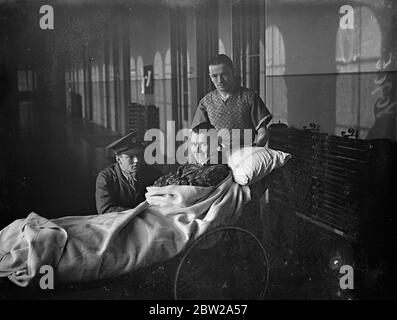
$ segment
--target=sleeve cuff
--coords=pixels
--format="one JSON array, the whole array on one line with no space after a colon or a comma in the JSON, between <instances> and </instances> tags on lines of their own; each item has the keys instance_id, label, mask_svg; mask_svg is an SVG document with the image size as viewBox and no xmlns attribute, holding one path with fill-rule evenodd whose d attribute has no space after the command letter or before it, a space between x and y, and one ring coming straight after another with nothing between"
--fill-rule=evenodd
<instances>
[{"instance_id":1,"label":"sleeve cuff","mask_svg":"<svg viewBox=\"0 0 397 320\"><path fill-rule=\"evenodd\" d=\"M272 117L272 116L273 115L269 114L267 115L258 122L260 123L256 126L255 130L258 131L258 130L261 126L266 125L271 121Z\"/></svg>"}]
</instances>

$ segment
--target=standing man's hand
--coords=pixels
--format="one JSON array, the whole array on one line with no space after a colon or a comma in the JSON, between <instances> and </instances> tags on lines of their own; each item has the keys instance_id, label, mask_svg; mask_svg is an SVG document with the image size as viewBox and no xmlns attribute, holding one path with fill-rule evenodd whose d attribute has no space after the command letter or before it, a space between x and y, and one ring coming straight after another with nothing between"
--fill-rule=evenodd
<instances>
[{"instance_id":1,"label":"standing man's hand","mask_svg":"<svg viewBox=\"0 0 397 320\"><path fill-rule=\"evenodd\" d=\"M262 147L265 146L269 138L268 133L268 131L266 125L263 125L265 126L261 126L258 130L257 133L256 146Z\"/></svg>"}]
</instances>

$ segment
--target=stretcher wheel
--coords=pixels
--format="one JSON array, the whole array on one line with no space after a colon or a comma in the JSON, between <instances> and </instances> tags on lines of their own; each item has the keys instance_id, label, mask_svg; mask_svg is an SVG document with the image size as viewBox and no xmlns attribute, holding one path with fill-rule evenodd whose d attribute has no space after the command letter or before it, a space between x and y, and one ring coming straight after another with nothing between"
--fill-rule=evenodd
<instances>
[{"instance_id":1,"label":"stretcher wheel","mask_svg":"<svg viewBox=\"0 0 397 320\"><path fill-rule=\"evenodd\" d=\"M213 229L196 239L183 254L176 271L174 283L174 299L179 300L201 300L246 300L260 300L264 298L267 290L269 279L269 268L267 252L261 242L249 230L234 226L226 226Z\"/></svg>"}]
</instances>

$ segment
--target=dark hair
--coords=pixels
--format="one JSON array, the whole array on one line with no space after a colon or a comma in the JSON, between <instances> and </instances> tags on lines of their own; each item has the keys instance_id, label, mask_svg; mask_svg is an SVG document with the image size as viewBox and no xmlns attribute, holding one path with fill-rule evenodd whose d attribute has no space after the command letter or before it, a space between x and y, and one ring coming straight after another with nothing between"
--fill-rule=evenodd
<instances>
[{"instance_id":1,"label":"dark hair","mask_svg":"<svg viewBox=\"0 0 397 320\"><path fill-rule=\"evenodd\" d=\"M192 127L192 132L197 133L195 134L199 134L199 130L201 129L202 130L206 130L215 129L215 128L211 123L207 122L202 122L204 123L201 123L197 125L193 128Z\"/></svg>"},{"instance_id":2,"label":"dark hair","mask_svg":"<svg viewBox=\"0 0 397 320\"><path fill-rule=\"evenodd\" d=\"M211 66L223 64L227 65L232 69L234 68L232 60L226 55L224 54L220 54L210 59L209 64L209 66Z\"/></svg>"}]
</instances>

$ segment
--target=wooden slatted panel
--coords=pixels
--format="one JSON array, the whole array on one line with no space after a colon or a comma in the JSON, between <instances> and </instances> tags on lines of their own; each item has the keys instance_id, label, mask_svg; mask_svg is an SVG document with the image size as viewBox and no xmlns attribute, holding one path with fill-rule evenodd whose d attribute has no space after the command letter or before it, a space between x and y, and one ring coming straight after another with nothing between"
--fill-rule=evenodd
<instances>
[{"instance_id":1,"label":"wooden slatted panel","mask_svg":"<svg viewBox=\"0 0 397 320\"><path fill-rule=\"evenodd\" d=\"M291 153L293 158L285 169L283 178L272 182L270 188L270 202L285 213L296 213L330 228L355 238L359 225L361 211L365 210L362 199L366 199L369 195L370 180L371 148L370 142L291 128L285 126L271 125L269 147Z\"/></svg>"}]
</instances>

